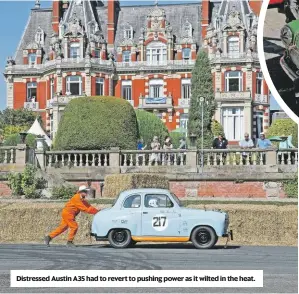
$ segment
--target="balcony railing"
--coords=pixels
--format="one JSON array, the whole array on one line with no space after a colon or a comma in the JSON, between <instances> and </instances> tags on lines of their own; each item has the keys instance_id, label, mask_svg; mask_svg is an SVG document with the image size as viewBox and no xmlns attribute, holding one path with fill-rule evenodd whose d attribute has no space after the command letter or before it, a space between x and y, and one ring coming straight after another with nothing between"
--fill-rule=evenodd
<instances>
[{"instance_id":1,"label":"balcony railing","mask_svg":"<svg viewBox=\"0 0 299 294\"><path fill-rule=\"evenodd\" d=\"M217 60L217 61L225 63L226 62L244 62L248 60L248 59L259 60L258 53L254 52L253 52L250 54L249 54L245 52L241 53L233 53L223 54L217 55L215 54L210 57L211 61L213 61Z\"/></svg>"},{"instance_id":2,"label":"balcony railing","mask_svg":"<svg viewBox=\"0 0 299 294\"><path fill-rule=\"evenodd\" d=\"M26 102L24 103L24 107L25 109L34 110L39 110L39 102Z\"/></svg>"},{"instance_id":3,"label":"balcony railing","mask_svg":"<svg viewBox=\"0 0 299 294\"><path fill-rule=\"evenodd\" d=\"M0 165L11 164L15 163L16 161L16 147L14 146L6 146L4 147L0 147Z\"/></svg>"},{"instance_id":4,"label":"balcony railing","mask_svg":"<svg viewBox=\"0 0 299 294\"><path fill-rule=\"evenodd\" d=\"M216 92L215 95L215 99L218 100L234 100L232 101L241 100L251 100L251 92L249 91L244 91L242 92Z\"/></svg>"},{"instance_id":5,"label":"balcony railing","mask_svg":"<svg viewBox=\"0 0 299 294\"><path fill-rule=\"evenodd\" d=\"M190 105L190 98L180 98L178 101L178 106L183 107L189 107Z\"/></svg>"}]
</instances>

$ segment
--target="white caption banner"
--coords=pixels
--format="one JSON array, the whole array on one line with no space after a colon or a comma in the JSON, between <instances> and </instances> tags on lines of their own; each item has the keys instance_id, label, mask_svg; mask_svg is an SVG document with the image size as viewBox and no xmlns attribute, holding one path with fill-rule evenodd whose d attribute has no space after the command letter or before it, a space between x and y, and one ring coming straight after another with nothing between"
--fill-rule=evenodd
<instances>
[{"instance_id":1,"label":"white caption banner","mask_svg":"<svg viewBox=\"0 0 299 294\"><path fill-rule=\"evenodd\" d=\"M263 270L246 270L242 271L236 270L204 270L200 271L192 270L104 270L106 271L98 270L60 270L55 271L47 270L11 270L11 287L20 287L24 288L33 287L121 287L144 287L148 288L153 287L234 287L263 287Z\"/></svg>"}]
</instances>

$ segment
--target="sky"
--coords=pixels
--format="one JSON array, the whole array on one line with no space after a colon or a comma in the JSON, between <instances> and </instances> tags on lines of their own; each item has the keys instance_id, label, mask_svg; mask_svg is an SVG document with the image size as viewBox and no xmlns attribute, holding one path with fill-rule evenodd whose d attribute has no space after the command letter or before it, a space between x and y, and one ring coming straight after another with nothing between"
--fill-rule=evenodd
<instances>
[{"instance_id":1,"label":"sky","mask_svg":"<svg viewBox=\"0 0 299 294\"><path fill-rule=\"evenodd\" d=\"M3 74L4 69L6 62L7 56L14 56L17 47L19 43L30 14L30 10L34 7L35 1L10 1L0 1L0 27L2 28L0 31L0 38L1 42L0 49L0 70L1 74L0 81L0 110L6 109L6 85ZM128 5L145 4L152 4L156 1L125 1L120 1L122 5ZM197 2L201 0L194 0L182 1L178 0L174 1L163 1L159 0L158 3L168 4L170 3L189 2ZM46 8L51 7L51 1L45 1L41 0L41 8ZM274 107L280 109L277 103L274 99L271 99Z\"/></svg>"}]
</instances>

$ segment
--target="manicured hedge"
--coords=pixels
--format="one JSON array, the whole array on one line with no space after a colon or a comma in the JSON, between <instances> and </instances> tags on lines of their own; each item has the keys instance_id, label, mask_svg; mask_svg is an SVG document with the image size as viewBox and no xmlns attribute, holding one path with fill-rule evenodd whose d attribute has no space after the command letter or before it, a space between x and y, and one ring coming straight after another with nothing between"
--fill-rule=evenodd
<instances>
[{"instance_id":1,"label":"manicured hedge","mask_svg":"<svg viewBox=\"0 0 299 294\"><path fill-rule=\"evenodd\" d=\"M136 149L138 134L138 126L135 112L131 105L126 101L122 99L114 97L109 97L100 96L96 97L85 97L73 99L66 107L63 115L59 124L58 131L55 138L54 145L54 150L99 150L108 149L111 147L119 147L122 149Z\"/></svg>"}]
</instances>

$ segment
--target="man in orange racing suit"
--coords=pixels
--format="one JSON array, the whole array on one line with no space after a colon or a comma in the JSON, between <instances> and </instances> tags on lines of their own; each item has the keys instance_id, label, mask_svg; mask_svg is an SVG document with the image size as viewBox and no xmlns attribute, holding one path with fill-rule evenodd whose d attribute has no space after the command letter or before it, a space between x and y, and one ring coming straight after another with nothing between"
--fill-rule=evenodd
<instances>
[{"instance_id":1,"label":"man in orange racing suit","mask_svg":"<svg viewBox=\"0 0 299 294\"><path fill-rule=\"evenodd\" d=\"M53 231L45 237L45 243L48 247L51 240L65 231L69 228L70 229L67 244L68 247L74 247L73 240L75 236L78 229L78 225L76 221L75 222L75 217L82 211L86 213L92 214L96 214L99 210L89 204L85 199L87 195L88 188L85 186L80 186L78 191L66 204L62 212L62 219L60 225Z\"/></svg>"}]
</instances>

